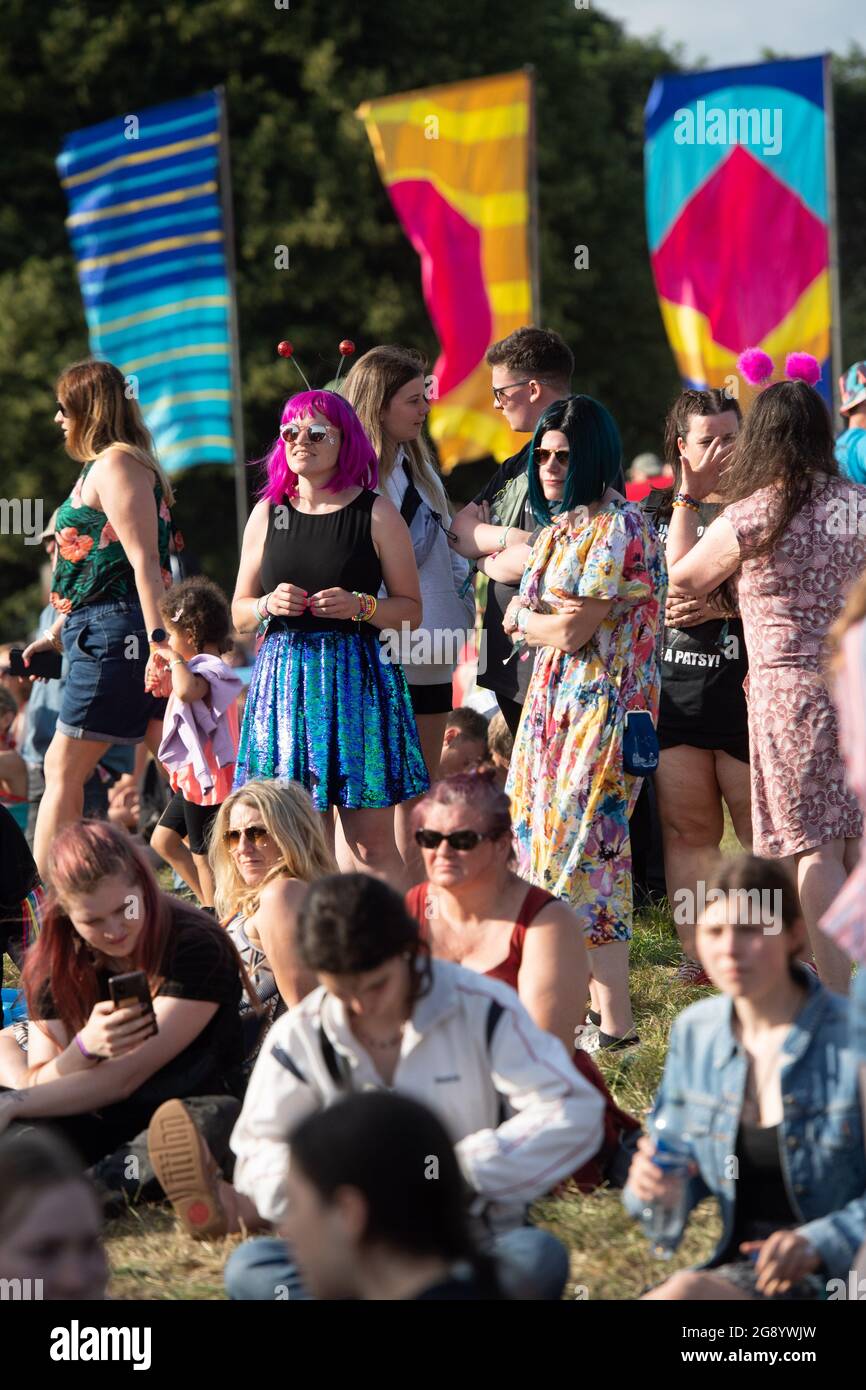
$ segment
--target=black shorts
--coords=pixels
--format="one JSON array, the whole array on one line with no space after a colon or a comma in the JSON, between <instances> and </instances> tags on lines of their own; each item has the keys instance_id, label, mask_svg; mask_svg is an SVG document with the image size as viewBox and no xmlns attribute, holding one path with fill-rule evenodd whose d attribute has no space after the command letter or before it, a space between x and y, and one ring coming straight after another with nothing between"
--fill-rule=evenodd
<instances>
[{"instance_id":1,"label":"black shorts","mask_svg":"<svg viewBox=\"0 0 866 1390\"><path fill-rule=\"evenodd\" d=\"M207 855L209 833L220 808L216 805L204 806L186 801L180 792L175 792L157 824L174 831L182 838L188 838L190 853L203 856Z\"/></svg>"},{"instance_id":2,"label":"black shorts","mask_svg":"<svg viewBox=\"0 0 866 1390\"><path fill-rule=\"evenodd\" d=\"M446 714L451 712L453 708L453 696L451 681L428 685L419 685L408 683L411 702L415 715L425 715Z\"/></svg>"}]
</instances>

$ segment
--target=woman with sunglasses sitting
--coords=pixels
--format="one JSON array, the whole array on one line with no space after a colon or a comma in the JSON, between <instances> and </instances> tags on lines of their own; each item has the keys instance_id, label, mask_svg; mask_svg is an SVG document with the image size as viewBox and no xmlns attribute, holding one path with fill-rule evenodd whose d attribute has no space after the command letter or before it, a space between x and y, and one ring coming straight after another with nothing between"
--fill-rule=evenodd
<instances>
[{"instance_id":1,"label":"woman with sunglasses sitting","mask_svg":"<svg viewBox=\"0 0 866 1390\"><path fill-rule=\"evenodd\" d=\"M269 1021L296 1004L317 985L315 978L298 960L295 943L296 914L310 882L337 871L337 864L327 845L321 820L305 790L297 784L253 780L231 793L219 808L210 849L218 919L227 926L253 983L266 1017ZM241 1008L259 1043L262 1035L261 1019L244 999Z\"/></svg>"},{"instance_id":2,"label":"woman with sunglasses sitting","mask_svg":"<svg viewBox=\"0 0 866 1390\"><path fill-rule=\"evenodd\" d=\"M530 885L515 872L509 803L492 770L456 774L435 784L416 810L416 836L424 861L427 881L410 890L405 901L418 922L435 958L451 961L512 986L536 1024L561 1039L582 1075L604 1095L606 1105L604 1142L599 1151L572 1177L581 1189L588 1192L605 1180L621 1186L627 1171L631 1151L626 1136L639 1133L639 1123L617 1107L596 1064L586 1052L574 1049L575 1029L583 1017L588 987L587 953L574 911L542 888Z\"/></svg>"},{"instance_id":3,"label":"woman with sunglasses sitting","mask_svg":"<svg viewBox=\"0 0 866 1390\"><path fill-rule=\"evenodd\" d=\"M535 651L535 664L515 744L506 788L511 798L520 875L572 904L589 950L593 1013L579 1043L586 1049L622 1048L636 1043L628 986L628 957L632 915L632 885L629 816L640 790L640 780L626 771L624 749L627 714L642 711L657 719L660 685L657 648L667 583L664 554L657 534L639 506L624 499L612 485L619 472L622 449L617 425L606 409L588 396L572 396L547 408L535 428L528 494L536 520L544 527L530 550L520 543L484 565L486 573L499 581L522 572L520 593L510 604L502 624L523 651Z\"/></svg>"},{"instance_id":4,"label":"woman with sunglasses sitting","mask_svg":"<svg viewBox=\"0 0 866 1390\"><path fill-rule=\"evenodd\" d=\"M427 790L429 782L403 668L380 658L379 630L417 626L421 617L419 579L408 528L391 500L375 493L377 459L352 407L332 391L313 391L294 395L283 408L279 438L268 455L266 482L246 528L232 611L237 630L264 629L245 708L234 786L258 777L296 780L308 789L333 846L332 806L337 808L347 846L356 865L405 887L404 869L395 842L393 807ZM389 597L376 600L383 582Z\"/></svg>"}]
</instances>

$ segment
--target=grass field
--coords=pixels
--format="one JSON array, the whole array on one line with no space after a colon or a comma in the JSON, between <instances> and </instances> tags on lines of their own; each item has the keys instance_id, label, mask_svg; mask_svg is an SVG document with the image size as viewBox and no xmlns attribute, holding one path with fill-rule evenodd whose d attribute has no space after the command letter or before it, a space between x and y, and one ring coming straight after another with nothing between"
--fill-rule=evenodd
<instances>
[{"instance_id":1,"label":"grass field","mask_svg":"<svg viewBox=\"0 0 866 1390\"><path fill-rule=\"evenodd\" d=\"M534 1215L565 1242L572 1254L572 1277L565 1296L598 1299L631 1299L668 1272L694 1263L709 1253L715 1243L718 1227L713 1204L705 1204L692 1218L686 1239L671 1264L662 1266L650 1255L646 1240L621 1205L620 1193L603 1191L588 1197L576 1193L539 1204ZM112 1270L111 1292L118 1299L223 1299L222 1266L238 1238L204 1242L194 1241L179 1230L169 1210L150 1207L134 1211L107 1227L107 1243ZM673 927L665 913L654 911L638 918L632 949L632 994L641 1046L616 1058L602 1059L600 1064L618 1103L640 1117L649 1107L662 1070L669 1029L676 1014L707 991L685 988L672 980L680 952Z\"/></svg>"}]
</instances>

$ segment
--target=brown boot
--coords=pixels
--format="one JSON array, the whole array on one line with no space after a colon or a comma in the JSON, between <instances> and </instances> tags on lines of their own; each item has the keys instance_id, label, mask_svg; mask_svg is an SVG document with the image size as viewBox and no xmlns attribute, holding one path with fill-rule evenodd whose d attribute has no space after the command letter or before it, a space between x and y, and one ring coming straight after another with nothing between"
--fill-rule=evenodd
<instances>
[{"instance_id":1,"label":"brown boot","mask_svg":"<svg viewBox=\"0 0 866 1390\"><path fill-rule=\"evenodd\" d=\"M149 1126L147 1140L149 1156L156 1176L178 1217L190 1235L199 1239L225 1235L228 1229L228 1221L220 1199L219 1187L220 1173L217 1163L200 1134L186 1106L179 1100L173 1099L164 1103L155 1111Z\"/></svg>"}]
</instances>

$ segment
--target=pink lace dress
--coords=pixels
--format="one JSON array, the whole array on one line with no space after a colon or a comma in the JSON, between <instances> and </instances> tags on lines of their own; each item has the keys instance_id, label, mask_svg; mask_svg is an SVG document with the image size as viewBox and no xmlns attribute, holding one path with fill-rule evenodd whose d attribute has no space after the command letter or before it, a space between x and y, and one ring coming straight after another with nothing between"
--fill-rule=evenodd
<instances>
[{"instance_id":1,"label":"pink lace dress","mask_svg":"<svg viewBox=\"0 0 866 1390\"><path fill-rule=\"evenodd\" d=\"M850 492L866 509L866 490L840 478L828 478L826 484L798 514L770 554L752 558L752 553L771 525L776 490L763 488L750 497L727 506L723 514L733 527L740 547L739 599L750 666L746 682L751 760L752 823L755 854L767 857L784 857L815 848L835 839L858 837L862 832L862 816L855 796L847 784L839 743L836 712L824 673L825 647L828 630L842 609L848 589L866 566L866 536L848 525Z\"/></svg>"}]
</instances>

